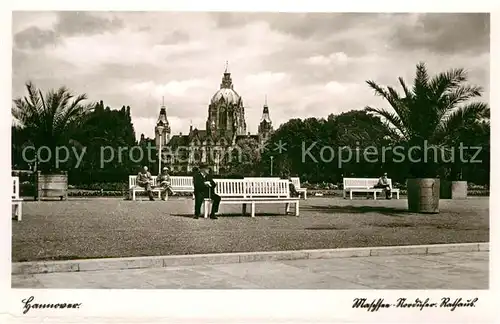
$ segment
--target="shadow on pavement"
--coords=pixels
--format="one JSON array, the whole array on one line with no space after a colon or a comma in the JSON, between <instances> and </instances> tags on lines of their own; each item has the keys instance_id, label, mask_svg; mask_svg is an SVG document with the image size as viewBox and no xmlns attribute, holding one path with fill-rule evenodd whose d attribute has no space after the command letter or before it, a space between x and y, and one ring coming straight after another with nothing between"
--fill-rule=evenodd
<instances>
[{"instance_id":1,"label":"shadow on pavement","mask_svg":"<svg viewBox=\"0 0 500 324\"><path fill-rule=\"evenodd\" d=\"M223 214L217 214L217 217L220 218L233 217L252 218L248 212L245 216L240 213L225 213ZM283 214L263 213L256 213L255 216L258 217L294 217L292 213L291 213L287 215ZM193 218L193 214L178 214L174 213L176 214L170 214L170 216L178 217ZM203 219L203 216L199 217Z\"/></svg>"},{"instance_id":2,"label":"shadow on pavement","mask_svg":"<svg viewBox=\"0 0 500 324\"><path fill-rule=\"evenodd\" d=\"M332 205L328 206L305 206L301 207L301 210L306 211L315 211L325 213L378 213L389 216L399 217L403 214L411 214L407 209L386 207L378 206L335 206Z\"/></svg>"}]
</instances>

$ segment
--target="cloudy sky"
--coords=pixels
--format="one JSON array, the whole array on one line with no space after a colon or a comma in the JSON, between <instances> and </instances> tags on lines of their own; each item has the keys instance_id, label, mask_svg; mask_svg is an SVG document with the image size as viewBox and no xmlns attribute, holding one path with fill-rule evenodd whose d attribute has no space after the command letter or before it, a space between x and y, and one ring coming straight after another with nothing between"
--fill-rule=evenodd
<instances>
[{"instance_id":1,"label":"cloudy sky","mask_svg":"<svg viewBox=\"0 0 500 324\"><path fill-rule=\"evenodd\" d=\"M105 104L113 108L130 105L136 133L152 137L163 95L173 133L187 132L191 120L194 127L204 128L210 98L219 87L226 60L232 75L235 90L243 97L248 131L256 132L266 94L273 123L277 126L291 118L321 117L354 109L362 109L367 105L386 106L385 102L374 96L364 81L371 79L385 85L397 85L397 77L401 76L411 82L418 61L426 62L431 73L454 67L463 67L469 71L470 81L484 87L484 100L489 102L489 14L390 14L358 13L354 14L322 13L307 14L293 13L193 13L145 12L14 12L13 20L13 97L24 95L24 82L31 80L44 90L65 85L77 93L86 93L91 101L103 100Z\"/></svg>"}]
</instances>

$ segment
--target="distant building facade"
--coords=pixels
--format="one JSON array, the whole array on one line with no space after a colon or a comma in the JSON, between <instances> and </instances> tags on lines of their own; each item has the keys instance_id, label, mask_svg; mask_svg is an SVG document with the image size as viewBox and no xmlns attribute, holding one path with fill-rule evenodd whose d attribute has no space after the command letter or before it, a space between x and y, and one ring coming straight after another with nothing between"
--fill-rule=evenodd
<instances>
[{"instance_id":1,"label":"distant building facade","mask_svg":"<svg viewBox=\"0 0 500 324\"><path fill-rule=\"evenodd\" d=\"M177 174L190 173L195 165L201 162L209 164L215 174L223 173L231 161L239 156L243 143L247 148L249 143L259 147L268 140L273 130L266 98L257 134L250 134L247 130L247 126L245 118L245 110L242 97L234 89L231 76L226 67L219 90L212 97L209 104L206 125L204 130L198 129L191 126L187 134L172 135L170 125L168 121L166 107L162 104L155 130L155 142L157 150L162 146L164 164L169 165L172 171Z\"/></svg>"}]
</instances>

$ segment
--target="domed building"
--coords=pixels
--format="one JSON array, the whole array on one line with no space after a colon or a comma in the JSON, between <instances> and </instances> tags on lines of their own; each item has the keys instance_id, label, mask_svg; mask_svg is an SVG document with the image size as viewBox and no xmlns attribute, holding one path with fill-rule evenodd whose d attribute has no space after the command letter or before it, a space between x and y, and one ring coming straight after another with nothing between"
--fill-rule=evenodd
<instances>
[{"instance_id":1,"label":"domed building","mask_svg":"<svg viewBox=\"0 0 500 324\"><path fill-rule=\"evenodd\" d=\"M208 113L205 130L198 129L191 126L187 134L171 135L165 107L161 107L160 114L155 131L155 140L159 149L160 138L162 142L163 160L171 169L174 174L187 174L191 172L193 167L200 162L208 163L216 174L225 173L228 165L243 148L258 147L268 139L273 130L266 99L260 124L258 126L258 134L248 134L245 118L245 111L242 97L234 89L231 76L226 67L220 87L211 98L208 108ZM161 130L161 136L158 130Z\"/></svg>"}]
</instances>

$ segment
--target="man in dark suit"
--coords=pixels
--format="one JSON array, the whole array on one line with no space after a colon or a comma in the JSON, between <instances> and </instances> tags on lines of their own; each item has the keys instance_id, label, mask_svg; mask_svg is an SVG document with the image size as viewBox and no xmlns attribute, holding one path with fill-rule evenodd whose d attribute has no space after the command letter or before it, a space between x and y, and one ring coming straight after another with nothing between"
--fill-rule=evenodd
<instances>
[{"instance_id":1,"label":"man in dark suit","mask_svg":"<svg viewBox=\"0 0 500 324\"><path fill-rule=\"evenodd\" d=\"M207 165L200 165L199 169L195 168L193 176L194 191L195 201L195 213L194 217L195 219L199 218L201 212L200 210L202 205L205 198L208 198L212 200L212 207L210 215L210 219L217 219L216 215L215 215L218 211L221 198L215 192L215 188L216 184L211 174Z\"/></svg>"}]
</instances>

